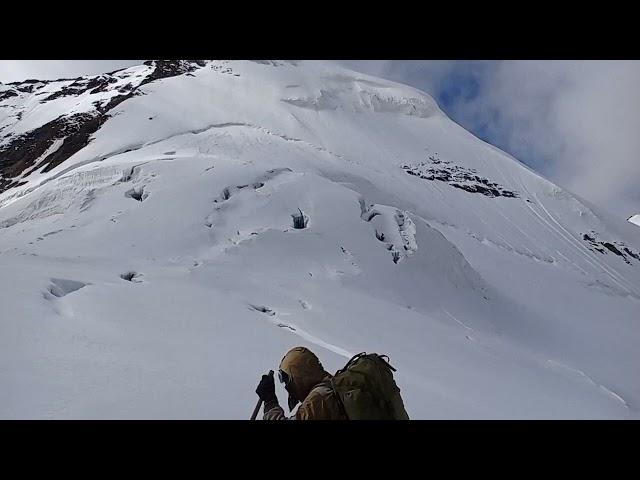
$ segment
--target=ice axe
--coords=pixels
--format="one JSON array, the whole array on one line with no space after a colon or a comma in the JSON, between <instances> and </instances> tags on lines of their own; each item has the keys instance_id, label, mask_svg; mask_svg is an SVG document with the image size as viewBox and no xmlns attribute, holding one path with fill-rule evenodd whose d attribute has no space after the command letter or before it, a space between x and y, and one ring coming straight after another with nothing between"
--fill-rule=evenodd
<instances>
[{"instance_id":1,"label":"ice axe","mask_svg":"<svg viewBox=\"0 0 640 480\"><path fill-rule=\"evenodd\" d=\"M251 420L255 420L259 412L263 402L262 399L259 399L254 409L253 413L251 417ZM267 375L273 378L274 374L274 371L271 369Z\"/></svg>"}]
</instances>

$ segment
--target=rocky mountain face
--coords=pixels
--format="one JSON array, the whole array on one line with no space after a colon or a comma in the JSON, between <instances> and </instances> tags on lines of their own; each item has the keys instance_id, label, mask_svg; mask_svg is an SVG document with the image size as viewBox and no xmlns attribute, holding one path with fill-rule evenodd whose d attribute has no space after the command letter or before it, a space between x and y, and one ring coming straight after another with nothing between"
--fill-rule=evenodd
<instances>
[{"instance_id":1,"label":"rocky mountain face","mask_svg":"<svg viewBox=\"0 0 640 480\"><path fill-rule=\"evenodd\" d=\"M110 112L122 102L134 96L143 94L139 87L158 80L185 74L205 65L205 61L175 61L160 60L145 62L144 66L122 70L102 75L50 81L28 80L6 84L0 92L0 108L2 112L0 127L0 192L26 183L25 177L34 171L49 172L88 144L92 135L99 129L110 116ZM32 120L33 129L26 131L14 127L21 122L24 115L37 118L38 111L56 110L62 112L59 116L49 119L52 115L46 112L40 122ZM55 102L56 106L49 107L48 102Z\"/></svg>"}]
</instances>

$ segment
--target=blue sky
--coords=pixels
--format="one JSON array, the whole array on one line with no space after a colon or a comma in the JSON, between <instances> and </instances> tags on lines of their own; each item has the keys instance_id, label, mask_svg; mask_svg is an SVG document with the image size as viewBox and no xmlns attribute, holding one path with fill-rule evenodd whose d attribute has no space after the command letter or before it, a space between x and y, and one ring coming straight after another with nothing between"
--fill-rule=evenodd
<instances>
[{"instance_id":1,"label":"blue sky","mask_svg":"<svg viewBox=\"0 0 640 480\"><path fill-rule=\"evenodd\" d=\"M355 60L341 62L352 69L411 85L432 95L449 117L477 136L509 153L553 181L618 216L629 216L640 211L640 61L505 61ZM135 64L142 61L0 61L0 80L5 82L31 78L58 78L100 73Z\"/></svg>"}]
</instances>

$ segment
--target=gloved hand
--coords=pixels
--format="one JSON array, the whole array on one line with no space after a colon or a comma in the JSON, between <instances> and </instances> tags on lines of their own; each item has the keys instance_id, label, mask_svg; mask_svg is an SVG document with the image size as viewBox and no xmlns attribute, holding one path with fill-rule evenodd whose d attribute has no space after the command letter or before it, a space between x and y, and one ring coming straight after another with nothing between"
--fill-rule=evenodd
<instances>
[{"instance_id":1,"label":"gloved hand","mask_svg":"<svg viewBox=\"0 0 640 480\"><path fill-rule=\"evenodd\" d=\"M259 384L256 390L257 395L265 402L273 401L277 401L277 397L275 393L275 384L273 375L263 375Z\"/></svg>"}]
</instances>

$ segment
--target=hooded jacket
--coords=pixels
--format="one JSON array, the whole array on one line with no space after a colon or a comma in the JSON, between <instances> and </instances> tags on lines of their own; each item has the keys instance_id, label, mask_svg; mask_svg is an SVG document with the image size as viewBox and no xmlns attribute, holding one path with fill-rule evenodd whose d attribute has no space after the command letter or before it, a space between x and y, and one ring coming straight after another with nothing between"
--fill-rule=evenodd
<instances>
[{"instance_id":1,"label":"hooded jacket","mask_svg":"<svg viewBox=\"0 0 640 480\"><path fill-rule=\"evenodd\" d=\"M265 403L264 410L264 420L284 420L288 419L303 420L346 420L347 416L343 412L339 399L330 385L331 375L325 370L317 357L311 351L304 347L297 347L290 350L283 358L280 364L280 369L288 375L290 380L287 389L289 393L289 406L291 411L300 400L301 404L293 417L286 417L277 400Z\"/></svg>"}]
</instances>

